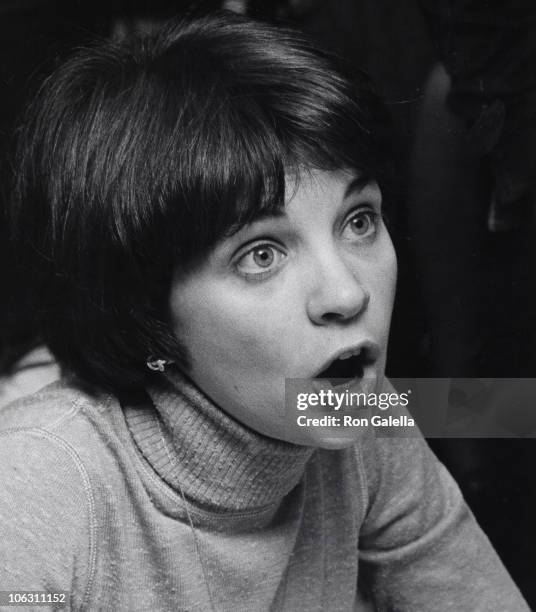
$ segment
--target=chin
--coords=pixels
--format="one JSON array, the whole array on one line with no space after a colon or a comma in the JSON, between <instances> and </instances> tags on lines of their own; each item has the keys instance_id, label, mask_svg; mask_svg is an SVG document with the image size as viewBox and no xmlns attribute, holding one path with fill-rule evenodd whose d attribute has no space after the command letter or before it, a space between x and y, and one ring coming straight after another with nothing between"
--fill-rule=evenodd
<instances>
[{"instance_id":1,"label":"chin","mask_svg":"<svg viewBox=\"0 0 536 612\"><path fill-rule=\"evenodd\" d=\"M318 441L317 448L325 450L334 450L332 451L343 450L352 447L356 444L359 438L354 439L352 438L345 438L332 436L324 438Z\"/></svg>"},{"instance_id":2,"label":"chin","mask_svg":"<svg viewBox=\"0 0 536 612\"><path fill-rule=\"evenodd\" d=\"M293 444L315 448L329 450L342 450L354 446L365 434L366 428L353 427L351 428L327 427L301 427L291 431L286 430L285 434L278 436L279 439Z\"/></svg>"}]
</instances>

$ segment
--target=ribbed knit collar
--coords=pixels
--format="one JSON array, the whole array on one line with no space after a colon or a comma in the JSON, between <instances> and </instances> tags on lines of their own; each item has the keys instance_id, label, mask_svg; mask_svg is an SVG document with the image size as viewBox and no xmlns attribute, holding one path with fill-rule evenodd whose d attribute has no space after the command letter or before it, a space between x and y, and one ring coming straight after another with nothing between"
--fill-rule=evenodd
<instances>
[{"instance_id":1,"label":"ribbed knit collar","mask_svg":"<svg viewBox=\"0 0 536 612\"><path fill-rule=\"evenodd\" d=\"M299 482L313 449L280 441L260 435L236 421L213 403L181 373L175 371L162 378L162 384L148 390L154 404L130 405L125 408L126 420L138 447L160 477L181 494L203 506L220 510L241 511L258 509L278 504Z\"/></svg>"}]
</instances>

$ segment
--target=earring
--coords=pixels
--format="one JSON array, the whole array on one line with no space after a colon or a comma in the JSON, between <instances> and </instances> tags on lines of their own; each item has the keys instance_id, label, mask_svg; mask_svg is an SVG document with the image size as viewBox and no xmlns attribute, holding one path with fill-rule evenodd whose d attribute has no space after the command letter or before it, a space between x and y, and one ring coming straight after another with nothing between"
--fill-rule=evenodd
<instances>
[{"instance_id":1,"label":"earring","mask_svg":"<svg viewBox=\"0 0 536 612\"><path fill-rule=\"evenodd\" d=\"M164 359L158 359L153 356L149 356L146 361L146 365L150 370L155 371L163 372L168 361Z\"/></svg>"}]
</instances>

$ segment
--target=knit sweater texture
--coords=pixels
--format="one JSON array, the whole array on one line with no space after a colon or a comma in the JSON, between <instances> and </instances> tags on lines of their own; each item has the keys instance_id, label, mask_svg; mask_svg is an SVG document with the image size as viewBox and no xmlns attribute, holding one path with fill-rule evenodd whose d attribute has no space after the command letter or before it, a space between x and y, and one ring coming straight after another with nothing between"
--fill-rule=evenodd
<instances>
[{"instance_id":1,"label":"knit sweater texture","mask_svg":"<svg viewBox=\"0 0 536 612\"><path fill-rule=\"evenodd\" d=\"M72 383L59 382L0 411L0 590L68 591L67 610L221 612L394 610L399 611L524 611L529 609L465 504L456 485L422 438L376 438L372 431L351 448L339 451L316 450L266 438L241 425L212 403L185 378L176 372L149 391L151 401L120 403L110 395L89 395Z\"/></svg>"}]
</instances>

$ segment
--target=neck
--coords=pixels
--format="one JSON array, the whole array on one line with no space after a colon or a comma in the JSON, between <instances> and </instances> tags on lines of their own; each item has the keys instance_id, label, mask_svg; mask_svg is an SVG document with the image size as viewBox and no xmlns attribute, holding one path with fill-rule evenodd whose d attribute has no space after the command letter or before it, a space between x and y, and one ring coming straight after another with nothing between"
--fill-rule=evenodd
<instances>
[{"instance_id":1,"label":"neck","mask_svg":"<svg viewBox=\"0 0 536 612\"><path fill-rule=\"evenodd\" d=\"M246 427L227 414L207 397L185 376L176 370L163 376L161 383L148 390L154 406L147 404L126 407L125 414L136 443L155 471L172 487L191 500L203 506L221 511L237 511L254 510L279 504L301 479L307 462L314 449L296 445L266 437Z\"/></svg>"}]
</instances>

